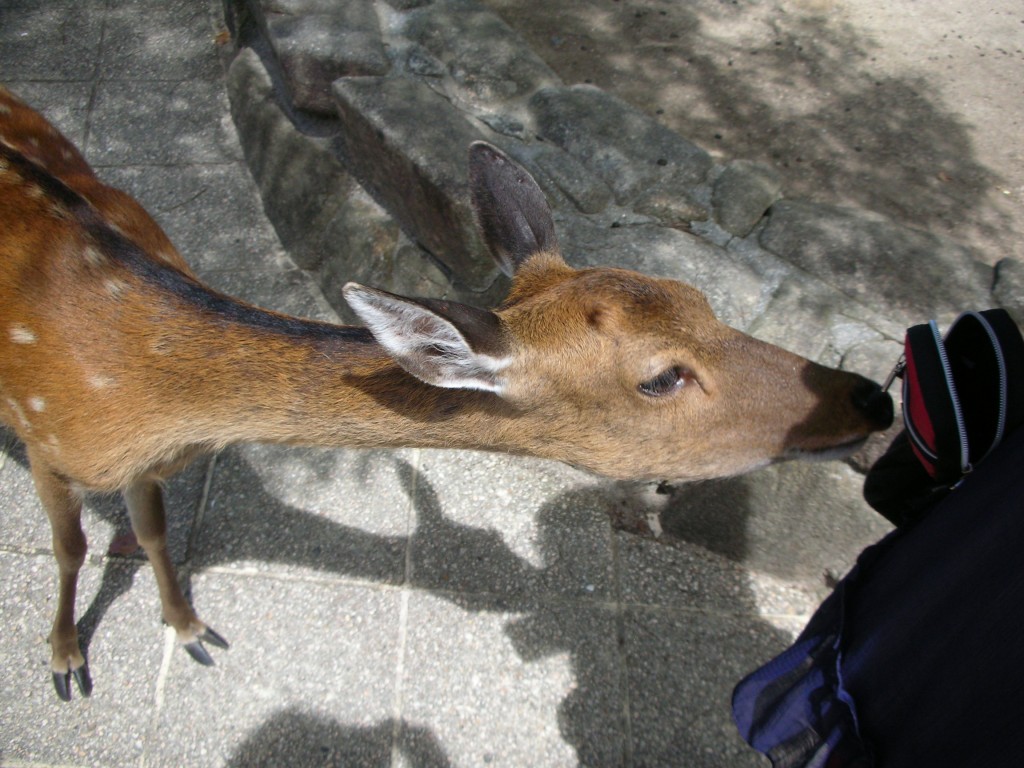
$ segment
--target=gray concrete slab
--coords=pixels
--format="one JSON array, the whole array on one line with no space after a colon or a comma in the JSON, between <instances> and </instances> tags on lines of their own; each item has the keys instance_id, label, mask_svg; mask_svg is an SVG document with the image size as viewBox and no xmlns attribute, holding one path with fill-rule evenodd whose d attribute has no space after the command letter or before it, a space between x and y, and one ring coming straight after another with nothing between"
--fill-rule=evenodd
<instances>
[{"instance_id":1,"label":"gray concrete slab","mask_svg":"<svg viewBox=\"0 0 1024 768\"><path fill-rule=\"evenodd\" d=\"M4 429L0 444L4 446L0 468L0 523L4 532L4 545L19 548L27 552L50 550L51 540L46 514L38 500L27 464L24 450L20 443L15 442L13 431ZM86 531L90 536L95 535L90 531Z\"/></svg>"},{"instance_id":2,"label":"gray concrete slab","mask_svg":"<svg viewBox=\"0 0 1024 768\"><path fill-rule=\"evenodd\" d=\"M842 575L852 566L856 553L891 530L891 526L863 503L861 489L864 477L843 463L792 463L780 465L744 476L699 484L677 486L669 496L661 521L667 532L743 565L785 579L824 588L824 574ZM814 498L813 507L805 501Z\"/></svg>"},{"instance_id":3,"label":"gray concrete slab","mask_svg":"<svg viewBox=\"0 0 1024 768\"><path fill-rule=\"evenodd\" d=\"M157 696L153 727L146 743L145 765L169 767L233 764L250 750L252 739L271 739L267 732L279 731L278 739L290 746L288 764L299 766L325 765L320 742L309 743L302 728L283 731L273 723L283 712L345 724L346 728L372 728L393 715L401 601L397 591L353 588L329 579L321 582L217 571L193 579L194 601L217 614L218 627L233 641L230 650L216 651L217 667L207 669L193 663L183 651L174 647L169 657L166 678ZM390 738L356 750L358 756L351 765L371 764L390 752ZM263 753L242 764L264 765L267 758ZM349 746L332 740L327 746L346 752Z\"/></svg>"},{"instance_id":4,"label":"gray concrete slab","mask_svg":"<svg viewBox=\"0 0 1024 768\"><path fill-rule=\"evenodd\" d=\"M419 588L488 593L512 599L532 599L553 594L584 599L613 599L615 589L612 568L609 519L596 493L576 489L593 478L564 466L516 457L465 452L423 451L419 472L409 467L405 481L416 493L414 538L411 552L412 582Z\"/></svg>"},{"instance_id":5,"label":"gray concrete slab","mask_svg":"<svg viewBox=\"0 0 1024 768\"><path fill-rule=\"evenodd\" d=\"M148 2L145 11L146 25L139 28L140 3L122 7L115 3L105 15L103 50L100 58L101 74L104 79L193 81L199 79L217 82L224 76L221 65L211 43L216 32L207 5L186 0L172 0L168 2Z\"/></svg>"},{"instance_id":6,"label":"gray concrete slab","mask_svg":"<svg viewBox=\"0 0 1024 768\"><path fill-rule=\"evenodd\" d=\"M231 125L227 102L222 83L202 80L172 81L101 80L97 86L91 124L88 159L97 166L146 164L164 166L186 163L217 163L241 159L241 153ZM125 121L124 114L133 114L134 119Z\"/></svg>"},{"instance_id":7,"label":"gray concrete slab","mask_svg":"<svg viewBox=\"0 0 1024 768\"><path fill-rule=\"evenodd\" d=\"M764 766L764 758L746 747L731 721L729 703L733 686L745 673L786 646L789 636L754 618L720 613L659 611L641 608L625 612L623 642L627 661L632 742L632 765L667 767L683 765L716 768L723 766Z\"/></svg>"},{"instance_id":8,"label":"gray concrete slab","mask_svg":"<svg viewBox=\"0 0 1024 768\"><path fill-rule=\"evenodd\" d=\"M415 592L409 599L407 647L404 662L402 705L405 721L428 724L452 765L570 766L579 764L573 741L586 739L586 752L597 765L618 765L623 751L624 732L621 721L621 672L615 640L615 619L610 612L569 603L539 604L531 610L510 610L500 601L476 600L469 610L432 595ZM590 666L582 675L577 669L578 655Z\"/></svg>"},{"instance_id":9,"label":"gray concrete slab","mask_svg":"<svg viewBox=\"0 0 1024 768\"><path fill-rule=\"evenodd\" d=\"M202 528L194 553L197 567L270 571L318 578L321 573L376 584L387 583L400 584L405 580L410 501L401 482L396 477L402 459L387 452L327 451L258 446L231 449L219 457Z\"/></svg>"},{"instance_id":10,"label":"gray concrete slab","mask_svg":"<svg viewBox=\"0 0 1024 768\"><path fill-rule=\"evenodd\" d=\"M743 613L754 613L758 608L750 588L748 572L739 565L711 554L701 547L675 542L670 545L624 533L616 532L615 539L619 564L622 601L627 606L657 606Z\"/></svg>"},{"instance_id":11,"label":"gray concrete slab","mask_svg":"<svg viewBox=\"0 0 1024 768\"><path fill-rule=\"evenodd\" d=\"M0 558L0 622L4 629L0 652L0 764L77 765L121 766L138 764L147 740L150 713L164 650L164 633L160 625L156 584L149 569L134 561L88 562L79 579L80 633L96 686L93 696L66 706L56 698L50 678L49 650L46 640L52 618L57 567L50 556L10 553L5 542Z\"/></svg>"},{"instance_id":12,"label":"gray concrete slab","mask_svg":"<svg viewBox=\"0 0 1024 768\"><path fill-rule=\"evenodd\" d=\"M99 172L107 182L124 190L137 199L158 223L195 271L205 275L213 271L252 271L294 269L294 263L287 257L273 229L263 215L262 206L247 169L241 161L224 163L176 165L172 172L164 172L147 165L102 167Z\"/></svg>"},{"instance_id":13,"label":"gray concrete slab","mask_svg":"<svg viewBox=\"0 0 1024 768\"><path fill-rule=\"evenodd\" d=\"M28 3L3 11L3 22L0 26L0 47L3 51L0 80L7 82L22 80L45 80L88 81L95 76L102 39L105 10L100 2L88 2L80 4L59 2L46 4Z\"/></svg>"}]
</instances>

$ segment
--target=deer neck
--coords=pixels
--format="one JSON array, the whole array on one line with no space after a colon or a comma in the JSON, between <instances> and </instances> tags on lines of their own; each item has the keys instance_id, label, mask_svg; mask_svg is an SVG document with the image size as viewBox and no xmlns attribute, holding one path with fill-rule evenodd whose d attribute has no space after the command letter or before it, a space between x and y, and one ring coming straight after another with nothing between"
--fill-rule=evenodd
<instances>
[{"instance_id":1,"label":"deer neck","mask_svg":"<svg viewBox=\"0 0 1024 768\"><path fill-rule=\"evenodd\" d=\"M324 446L489 448L523 453L529 445L521 416L507 402L490 393L436 387L421 382L399 367L365 329L324 325L283 318L249 308L245 319L218 335L212 348L210 338L201 341L204 358L209 362L204 373L202 391L194 397L195 423L206 425L199 443L264 442Z\"/></svg>"}]
</instances>

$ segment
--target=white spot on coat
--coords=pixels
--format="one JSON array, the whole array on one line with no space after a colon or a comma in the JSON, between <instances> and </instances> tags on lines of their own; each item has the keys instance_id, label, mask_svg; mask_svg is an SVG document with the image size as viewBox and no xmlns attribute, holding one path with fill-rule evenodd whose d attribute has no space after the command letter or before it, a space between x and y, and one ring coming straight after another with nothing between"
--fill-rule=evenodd
<instances>
[{"instance_id":1,"label":"white spot on coat","mask_svg":"<svg viewBox=\"0 0 1024 768\"><path fill-rule=\"evenodd\" d=\"M46 408L46 403L44 398L35 396L29 398L27 402L28 406L32 411L39 412L44 412Z\"/></svg>"},{"instance_id":2,"label":"white spot on coat","mask_svg":"<svg viewBox=\"0 0 1024 768\"><path fill-rule=\"evenodd\" d=\"M21 324L15 324L9 327L9 336L12 342L18 344L27 345L34 344L37 340L36 335L27 327Z\"/></svg>"},{"instance_id":3,"label":"white spot on coat","mask_svg":"<svg viewBox=\"0 0 1024 768\"><path fill-rule=\"evenodd\" d=\"M100 390L108 388L114 385L115 381L112 377L102 374L97 374L93 373L88 375L87 380L88 383L93 389Z\"/></svg>"},{"instance_id":4,"label":"white spot on coat","mask_svg":"<svg viewBox=\"0 0 1024 768\"><path fill-rule=\"evenodd\" d=\"M86 262L92 266L99 266L104 262L103 254L96 248L90 245L86 245L83 251L83 255Z\"/></svg>"},{"instance_id":5,"label":"white spot on coat","mask_svg":"<svg viewBox=\"0 0 1024 768\"><path fill-rule=\"evenodd\" d=\"M104 284L107 291L113 298L120 298L127 286L125 282L114 278L110 278L104 281Z\"/></svg>"}]
</instances>

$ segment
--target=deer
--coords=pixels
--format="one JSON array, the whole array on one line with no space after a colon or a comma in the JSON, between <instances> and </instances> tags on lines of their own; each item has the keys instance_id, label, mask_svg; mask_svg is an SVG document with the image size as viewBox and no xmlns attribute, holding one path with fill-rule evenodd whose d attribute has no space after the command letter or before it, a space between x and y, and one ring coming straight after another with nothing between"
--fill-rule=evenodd
<instances>
[{"instance_id":1,"label":"deer","mask_svg":"<svg viewBox=\"0 0 1024 768\"><path fill-rule=\"evenodd\" d=\"M448 300L406 297L349 282L343 296L366 327L335 325L274 313L217 292L200 282L159 226L132 197L100 181L80 152L39 113L0 87L0 419L24 444L34 485L50 523L58 574L58 602L50 636L52 682L60 699L72 700L72 680L83 697L92 693L92 676L78 642L75 615L76 583L88 549L80 521L84 493L121 491L135 536L156 574L163 618L186 651L200 664L214 664L206 645L226 649L229 643L198 616L184 596L168 553L161 483L193 459L237 443L255 442L332 447L426 447L495 451L562 461L610 478L694 480L735 475L784 459L844 457L893 420L892 400L877 384L855 373L828 368L733 329L717 319L703 293L688 284L613 267L574 269L563 260L546 198L532 175L499 149L481 141L469 147L468 188L483 241L512 284L505 300L491 311Z\"/></svg>"}]
</instances>

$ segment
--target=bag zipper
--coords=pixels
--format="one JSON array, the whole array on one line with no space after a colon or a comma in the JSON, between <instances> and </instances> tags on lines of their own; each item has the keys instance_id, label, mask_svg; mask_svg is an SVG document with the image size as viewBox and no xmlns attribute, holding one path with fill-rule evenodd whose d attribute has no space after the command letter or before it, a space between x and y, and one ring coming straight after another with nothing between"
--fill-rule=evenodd
<instances>
[{"instance_id":1,"label":"bag zipper","mask_svg":"<svg viewBox=\"0 0 1024 768\"><path fill-rule=\"evenodd\" d=\"M951 397L960 445L961 461L961 474L966 474L973 470L970 461L968 439L965 427L962 409L952 375L947 352L935 320L930 320L929 324L935 341L948 391Z\"/></svg>"},{"instance_id":2,"label":"bag zipper","mask_svg":"<svg viewBox=\"0 0 1024 768\"><path fill-rule=\"evenodd\" d=\"M931 449L921 435L919 434L913 421L905 411L904 416L904 427L907 432L910 439L921 453L934 464L937 464L939 456ZM904 378L902 389L902 396L904 404L908 403L910 398L909 389L909 381Z\"/></svg>"}]
</instances>

